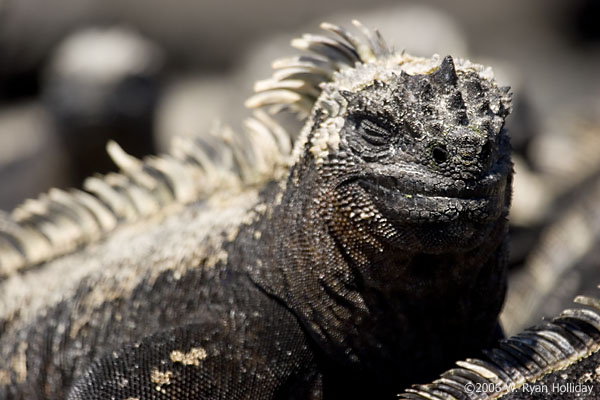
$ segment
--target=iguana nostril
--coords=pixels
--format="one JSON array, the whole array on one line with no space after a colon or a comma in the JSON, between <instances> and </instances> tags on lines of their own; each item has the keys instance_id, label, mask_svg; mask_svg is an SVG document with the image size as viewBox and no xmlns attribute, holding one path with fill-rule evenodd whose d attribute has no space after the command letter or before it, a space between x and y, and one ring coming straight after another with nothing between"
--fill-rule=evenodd
<instances>
[{"instance_id":1,"label":"iguana nostril","mask_svg":"<svg viewBox=\"0 0 600 400\"><path fill-rule=\"evenodd\" d=\"M431 151L432 151L432 156L434 161L438 164L442 164L447 161L448 157L448 152L445 146L441 144L438 144L433 147Z\"/></svg>"}]
</instances>

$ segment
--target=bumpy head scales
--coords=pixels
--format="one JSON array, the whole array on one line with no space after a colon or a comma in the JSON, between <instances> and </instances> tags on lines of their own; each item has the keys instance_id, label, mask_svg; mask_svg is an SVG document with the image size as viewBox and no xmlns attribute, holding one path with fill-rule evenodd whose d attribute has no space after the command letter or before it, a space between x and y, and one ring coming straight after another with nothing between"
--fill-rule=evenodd
<instances>
[{"instance_id":1,"label":"bumpy head scales","mask_svg":"<svg viewBox=\"0 0 600 400\"><path fill-rule=\"evenodd\" d=\"M481 231L481 224L490 224L506 215L510 199L510 144L502 125L510 110L510 97L506 89L500 88L478 68L459 60L456 64L449 56L440 61L433 59L429 64L419 60L423 69L409 73L410 61L397 63L393 58L357 66L355 70L341 71L334 82L326 84L315 109L322 111L314 115L313 130L306 135L316 168L324 175L333 177L329 181L350 182L340 185L339 193L351 193L353 184L361 188L353 194L339 194L346 202L373 205L357 207L353 214L379 216L394 225L417 224L446 224L440 239L457 246L463 237L469 239Z\"/></svg>"},{"instance_id":2,"label":"bumpy head scales","mask_svg":"<svg viewBox=\"0 0 600 400\"><path fill-rule=\"evenodd\" d=\"M401 65L395 70L378 70L377 65L373 68L374 76L364 82L340 90L335 82L328 85L318 106L323 105L324 114L338 114L325 116L324 120L344 115L346 135L341 135L342 140L357 156L368 162L379 160L384 164L409 162L418 164L439 174L462 180L476 179L489 168L494 159L494 150L498 150L504 120L510 109L510 100L504 89L497 88L493 82L482 78L476 71L466 69L457 71L452 58L448 55L432 72L410 75L403 70ZM335 146L330 146L326 152L316 155L326 157L338 151ZM338 110L331 106L332 102L338 102Z\"/></svg>"}]
</instances>

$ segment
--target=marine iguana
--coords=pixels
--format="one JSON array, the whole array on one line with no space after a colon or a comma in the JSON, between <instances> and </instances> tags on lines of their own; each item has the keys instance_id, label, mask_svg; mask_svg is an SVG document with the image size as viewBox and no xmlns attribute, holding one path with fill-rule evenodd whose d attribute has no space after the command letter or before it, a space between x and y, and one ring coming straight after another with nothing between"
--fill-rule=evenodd
<instances>
[{"instance_id":1,"label":"marine iguana","mask_svg":"<svg viewBox=\"0 0 600 400\"><path fill-rule=\"evenodd\" d=\"M111 145L111 150L124 172L86 182L92 194L55 192L16 211L13 220L6 218L0 259L5 276L0 288L0 359L9 361L0 367L0 398L138 399L337 398L389 398L409 384L431 378L455 361L491 344L499 334L497 319L505 293L506 235L512 176L509 139L502 125L511 108L509 90L498 87L490 70L469 61L444 57L420 58L390 49L379 34L356 24L363 37L328 23L322 25L337 38L307 35L292 44L313 53L278 61L273 78L256 84L257 94L246 103L252 107L292 108L308 118L290 154L288 138L264 112L249 122L250 140L229 136L226 141L237 144L214 160L195 144L178 145L171 156L139 162Z\"/></svg>"}]
</instances>

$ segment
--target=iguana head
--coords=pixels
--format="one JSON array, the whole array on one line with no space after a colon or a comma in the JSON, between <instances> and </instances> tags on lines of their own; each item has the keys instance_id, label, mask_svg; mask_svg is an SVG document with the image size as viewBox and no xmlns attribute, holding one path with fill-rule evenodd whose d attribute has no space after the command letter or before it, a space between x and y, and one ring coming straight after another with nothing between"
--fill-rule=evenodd
<instances>
[{"instance_id":1,"label":"iguana head","mask_svg":"<svg viewBox=\"0 0 600 400\"><path fill-rule=\"evenodd\" d=\"M313 178L298 179L299 174L310 169L317 170L321 196L316 202L326 209L335 227L346 226L344 219L363 230L378 232L392 240L400 236L407 249L437 253L455 249L459 251L474 247L484 239L486 231L505 218L510 200L511 165L509 139L502 127L511 107L509 90L498 86L490 69L464 60L415 57L388 47L377 31L371 31L354 22L365 37L358 37L346 30L330 24L322 24L323 28L336 34L341 40L311 34L291 42L297 47L314 53L277 61L273 78L256 84L257 94L248 101L249 106L275 105L275 109L289 108L309 117L296 145L292 161L296 166L291 170L293 182L308 181Z\"/></svg>"},{"instance_id":2,"label":"iguana head","mask_svg":"<svg viewBox=\"0 0 600 400\"><path fill-rule=\"evenodd\" d=\"M435 252L474 246L482 240L482 227L506 216L510 195L509 183L511 170L509 140L503 128L505 118L510 110L510 98L507 88L501 88L479 67L461 64L457 67L449 55L436 65L395 64L393 59L358 66L340 73L334 83L328 83L316 104L313 127L307 135L310 156L324 183L330 187L328 195L342 214L359 224L375 225L382 232L411 232L411 250L417 246Z\"/></svg>"}]
</instances>

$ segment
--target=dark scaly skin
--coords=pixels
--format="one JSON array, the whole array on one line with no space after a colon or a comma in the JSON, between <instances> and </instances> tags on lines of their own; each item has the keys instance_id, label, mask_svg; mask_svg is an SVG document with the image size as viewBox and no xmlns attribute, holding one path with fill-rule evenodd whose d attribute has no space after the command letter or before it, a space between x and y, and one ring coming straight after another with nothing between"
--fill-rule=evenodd
<instances>
[{"instance_id":1,"label":"dark scaly skin","mask_svg":"<svg viewBox=\"0 0 600 400\"><path fill-rule=\"evenodd\" d=\"M48 367L30 368L28 380L5 391L7 398L60 398L75 379L69 399L146 399L329 398L392 397L408 384L432 378L455 360L471 355L494 340L505 288L506 220L510 197L511 170L508 139L502 127L510 106L504 91L470 71L455 71L452 59L447 57L435 72L423 75L399 74L352 91L338 89L330 83L308 122L308 135L285 181L266 186L257 204L233 236L223 231L223 243L210 251L227 253L209 266L206 258L177 278L170 272L141 280L125 300L107 302L89 310L91 323L61 344L64 360L52 361L52 365L74 365L78 368L63 373L63 383L44 381ZM23 350L44 365L57 354L44 355L44 334L62 322L73 323L67 307L61 304L50 310L54 318L40 318L39 324L22 330L20 336L32 335L31 346ZM316 135L333 119L321 105L332 99L340 103L343 125L324 153ZM81 293L103 283L91 281L82 283ZM76 371L96 359L86 373Z\"/></svg>"},{"instance_id":2,"label":"dark scaly skin","mask_svg":"<svg viewBox=\"0 0 600 400\"><path fill-rule=\"evenodd\" d=\"M586 358L580 361L569 364L566 368L553 372L547 374L534 383L530 383L498 398L504 400L538 400L545 399L549 400L596 399L600 398L600 383L599 378L600 353L597 352Z\"/></svg>"}]
</instances>

